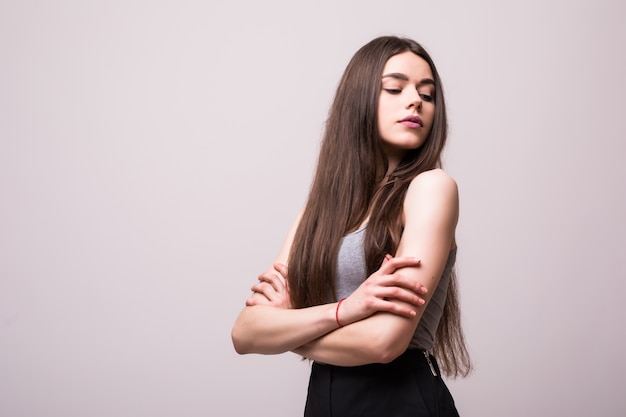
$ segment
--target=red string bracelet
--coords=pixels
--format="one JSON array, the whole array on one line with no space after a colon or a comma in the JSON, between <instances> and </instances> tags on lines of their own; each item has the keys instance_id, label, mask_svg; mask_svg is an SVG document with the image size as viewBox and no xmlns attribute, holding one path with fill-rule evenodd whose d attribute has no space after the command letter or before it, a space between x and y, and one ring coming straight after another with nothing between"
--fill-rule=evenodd
<instances>
[{"instance_id":1,"label":"red string bracelet","mask_svg":"<svg viewBox=\"0 0 626 417\"><path fill-rule=\"evenodd\" d=\"M338 312L339 312L339 308L341 304L346 298L345 297L341 299L338 302L336 309L335 315L336 321L339 327L343 327L343 326L340 322Z\"/></svg>"}]
</instances>

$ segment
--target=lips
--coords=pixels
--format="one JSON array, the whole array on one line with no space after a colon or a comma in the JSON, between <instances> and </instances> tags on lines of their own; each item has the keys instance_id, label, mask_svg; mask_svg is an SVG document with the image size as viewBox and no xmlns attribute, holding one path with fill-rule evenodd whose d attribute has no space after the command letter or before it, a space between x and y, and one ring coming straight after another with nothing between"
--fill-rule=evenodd
<instances>
[{"instance_id":1,"label":"lips","mask_svg":"<svg viewBox=\"0 0 626 417\"><path fill-rule=\"evenodd\" d=\"M415 115L410 115L399 121L399 123L400 123L408 127L414 128L423 127L423 122L421 118L419 116Z\"/></svg>"}]
</instances>

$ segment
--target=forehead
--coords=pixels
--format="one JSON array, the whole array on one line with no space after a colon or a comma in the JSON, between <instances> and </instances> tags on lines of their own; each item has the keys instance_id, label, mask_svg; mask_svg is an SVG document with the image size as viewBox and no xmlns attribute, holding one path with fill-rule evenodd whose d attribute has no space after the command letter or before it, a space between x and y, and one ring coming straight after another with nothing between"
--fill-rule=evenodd
<instances>
[{"instance_id":1,"label":"forehead","mask_svg":"<svg viewBox=\"0 0 626 417\"><path fill-rule=\"evenodd\" d=\"M382 75L393 73L406 74L409 78L409 79L418 81L427 78L433 79L432 72L427 62L422 58L410 51L407 51L393 56L388 59L384 67Z\"/></svg>"}]
</instances>

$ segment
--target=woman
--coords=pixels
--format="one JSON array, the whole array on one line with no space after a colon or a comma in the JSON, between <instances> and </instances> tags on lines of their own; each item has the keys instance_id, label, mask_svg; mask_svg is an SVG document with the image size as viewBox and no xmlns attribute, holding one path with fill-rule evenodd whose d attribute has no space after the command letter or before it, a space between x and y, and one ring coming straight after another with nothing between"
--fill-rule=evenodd
<instances>
[{"instance_id":1,"label":"woman","mask_svg":"<svg viewBox=\"0 0 626 417\"><path fill-rule=\"evenodd\" d=\"M394 37L380 37L363 46L350 61L340 82L326 125L316 173L306 206L292 228L273 266L261 276L231 332L236 352L274 354L291 351L313 361L304 416L458 416L434 356L440 359L444 372L452 376L467 375L471 367L461 330L453 268L456 254L455 232L458 216L458 193L455 181L440 168L440 157L447 135L446 111L440 78L428 53L413 40Z\"/></svg>"}]
</instances>

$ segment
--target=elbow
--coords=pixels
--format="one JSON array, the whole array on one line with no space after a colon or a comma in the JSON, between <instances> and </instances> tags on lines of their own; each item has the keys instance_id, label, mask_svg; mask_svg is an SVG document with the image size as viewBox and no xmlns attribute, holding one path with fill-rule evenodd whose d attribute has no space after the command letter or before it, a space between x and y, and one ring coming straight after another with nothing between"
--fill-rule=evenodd
<instances>
[{"instance_id":1,"label":"elbow","mask_svg":"<svg viewBox=\"0 0 626 417\"><path fill-rule=\"evenodd\" d=\"M390 346L385 349L380 351L379 356L379 363L387 364L391 362L400 356L407 349L403 347L398 348L399 344L395 346Z\"/></svg>"},{"instance_id":2,"label":"elbow","mask_svg":"<svg viewBox=\"0 0 626 417\"><path fill-rule=\"evenodd\" d=\"M251 348L245 337L244 338L240 328L236 324L231 331L231 337L234 349L237 353L241 355L251 353Z\"/></svg>"},{"instance_id":3,"label":"elbow","mask_svg":"<svg viewBox=\"0 0 626 417\"><path fill-rule=\"evenodd\" d=\"M404 338L393 337L390 335L382 335L378 338L377 343L372 344L373 349L372 354L376 362L386 364L391 362L397 358L403 353L405 352L408 347L409 341L402 340Z\"/></svg>"},{"instance_id":4,"label":"elbow","mask_svg":"<svg viewBox=\"0 0 626 417\"><path fill-rule=\"evenodd\" d=\"M250 318L249 309L245 308L236 320L231 330L231 338L234 349L240 355L253 353L257 353L256 350L258 347L256 341L258 338L255 331L255 327L251 325L254 321L254 317Z\"/></svg>"},{"instance_id":5,"label":"elbow","mask_svg":"<svg viewBox=\"0 0 626 417\"><path fill-rule=\"evenodd\" d=\"M241 355L249 353L248 349L246 349L245 345L233 338L233 345L235 352Z\"/></svg>"}]
</instances>

